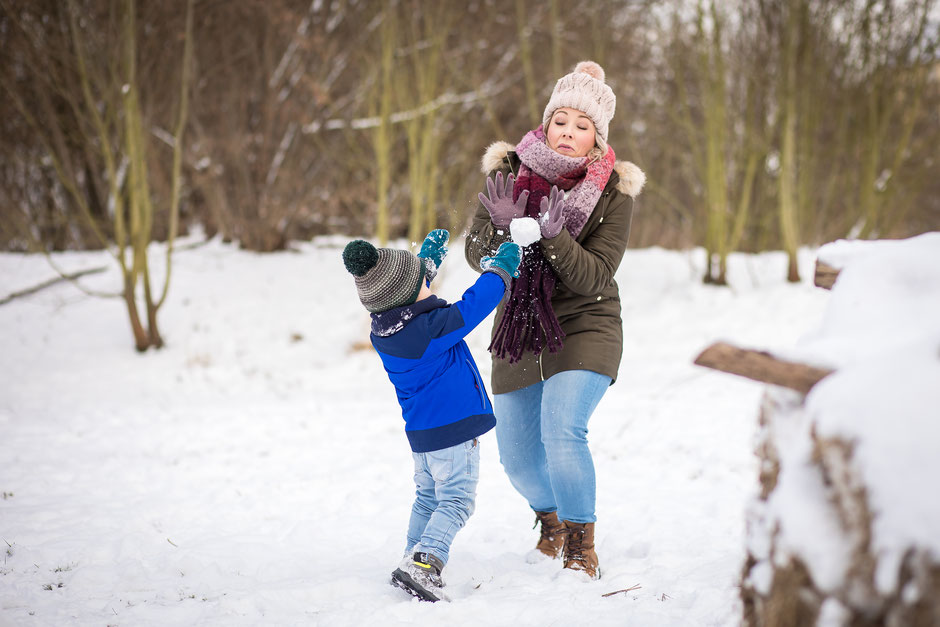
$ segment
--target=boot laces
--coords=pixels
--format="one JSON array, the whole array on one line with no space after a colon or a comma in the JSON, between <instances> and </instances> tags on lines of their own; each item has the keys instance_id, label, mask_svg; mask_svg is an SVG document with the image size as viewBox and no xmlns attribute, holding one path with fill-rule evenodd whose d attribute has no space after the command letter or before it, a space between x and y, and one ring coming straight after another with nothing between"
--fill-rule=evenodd
<instances>
[{"instance_id":1,"label":"boot laces","mask_svg":"<svg viewBox=\"0 0 940 627\"><path fill-rule=\"evenodd\" d=\"M576 561L584 561L585 557L583 553L583 546L584 528L580 529L568 529L567 550L566 559Z\"/></svg>"},{"instance_id":2,"label":"boot laces","mask_svg":"<svg viewBox=\"0 0 940 627\"><path fill-rule=\"evenodd\" d=\"M551 524L548 517L550 515L536 512L535 523L534 521L533 529L541 524L540 529L540 539L542 540L553 541L555 537L565 533L565 527L560 523L556 525Z\"/></svg>"}]
</instances>

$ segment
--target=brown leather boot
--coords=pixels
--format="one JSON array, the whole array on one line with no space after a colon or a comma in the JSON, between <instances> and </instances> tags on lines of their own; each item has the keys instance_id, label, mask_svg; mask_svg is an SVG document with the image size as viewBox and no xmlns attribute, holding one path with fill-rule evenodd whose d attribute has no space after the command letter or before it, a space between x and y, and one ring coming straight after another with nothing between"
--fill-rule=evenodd
<instances>
[{"instance_id":1,"label":"brown leather boot","mask_svg":"<svg viewBox=\"0 0 940 627\"><path fill-rule=\"evenodd\" d=\"M563 523L558 520L556 512L542 512L536 511L536 526L540 524L540 538L537 544L536 549L545 555L553 559L557 559L561 556L565 542L565 528Z\"/></svg>"},{"instance_id":2,"label":"brown leather boot","mask_svg":"<svg viewBox=\"0 0 940 627\"><path fill-rule=\"evenodd\" d=\"M594 531L595 523L576 523L569 521L562 521L566 531L566 540L564 548L564 568L586 572L593 579L600 579L600 572L597 555L594 548Z\"/></svg>"}]
</instances>

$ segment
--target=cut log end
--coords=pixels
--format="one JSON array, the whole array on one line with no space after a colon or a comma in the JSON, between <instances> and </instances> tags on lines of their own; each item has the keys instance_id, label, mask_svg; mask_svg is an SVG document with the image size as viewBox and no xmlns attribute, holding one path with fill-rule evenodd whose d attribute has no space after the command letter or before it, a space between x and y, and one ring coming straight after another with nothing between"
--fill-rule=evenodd
<instances>
[{"instance_id":1,"label":"cut log end","mask_svg":"<svg viewBox=\"0 0 940 627\"><path fill-rule=\"evenodd\" d=\"M815 268L814 279L814 285L826 289L831 289L838 277L840 270L824 263L817 259Z\"/></svg>"}]
</instances>

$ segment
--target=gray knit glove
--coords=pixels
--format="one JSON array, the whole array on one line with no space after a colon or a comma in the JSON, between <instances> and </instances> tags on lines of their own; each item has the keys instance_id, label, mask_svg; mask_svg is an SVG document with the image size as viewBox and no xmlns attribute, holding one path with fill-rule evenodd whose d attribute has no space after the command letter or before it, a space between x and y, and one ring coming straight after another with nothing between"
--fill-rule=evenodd
<instances>
[{"instance_id":1,"label":"gray knit glove","mask_svg":"<svg viewBox=\"0 0 940 627\"><path fill-rule=\"evenodd\" d=\"M478 196L481 203L488 211L493 225L505 227L509 225L513 218L521 217L525 214L526 203L529 196L529 191L525 190L521 192L518 198L514 203L512 199L515 179L513 175L509 173L504 187L502 172L496 172L495 183L492 178L487 177L487 187L488 197L481 192Z\"/></svg>"}]
</instances>

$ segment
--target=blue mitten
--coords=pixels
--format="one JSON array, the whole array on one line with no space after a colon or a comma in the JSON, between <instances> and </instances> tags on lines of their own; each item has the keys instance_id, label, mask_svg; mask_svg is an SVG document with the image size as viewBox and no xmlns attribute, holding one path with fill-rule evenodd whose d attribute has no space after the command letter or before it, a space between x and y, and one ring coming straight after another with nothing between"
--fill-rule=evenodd
<instances>
[{"instance_id":1,"label":"blue mitten","mask_svg":"<svg viewBox=\"0 0 940 627\"><path fill-rule=\"evenodd\" d=\"M494 271L501 275L508 285L510 279L518 276L518 270L522 257L522 248L517 244L513 242L504 242L499 247L496 255L483 257L480 262L480 267L485 271Z\"/></svg>"},{"instance_id":2,"label":"blue mitten","mask_svg":"<svg viewBox=\"0 0 940 627\"><path fill-rule=\"evenodd\" d=\"M446 245L449 239L449 234L447 230L443 229L434 229L427 235L417 256L430 262L426 264L426 276L428 285L434 279L441 264L448 251Z\"/></svg>"}]
</instances>

